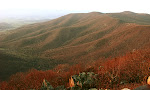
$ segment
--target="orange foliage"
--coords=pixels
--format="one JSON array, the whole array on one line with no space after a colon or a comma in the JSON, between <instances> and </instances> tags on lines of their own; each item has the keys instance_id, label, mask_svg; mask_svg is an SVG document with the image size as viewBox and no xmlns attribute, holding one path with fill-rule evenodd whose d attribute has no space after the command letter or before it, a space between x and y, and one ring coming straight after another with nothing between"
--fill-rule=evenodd
<instances>
[{"instance_id":1,"label":"orange foliage","mask_svg":"<svg viewBox=\"0 0 150 90\"><path fill-rule=\"evenodd\" d=\"M69 87L69 78L71 75L78 74L82 71L81 65L77 65L79 64L72 66L70 66L70 70L68 66L68 71L60 72L49 70L45 71L40 71L33 69L25 73L18 73L14 75L11 76L9 81L7 82L1 82L0 85L1 86L0 89L3 90L8 90L19 89L23 90L32 89L40 89L43 81L43 79L45 79L54 87L56 87L62 85L66 85L64 86Z\"/></svg>"},{"instance_id":2,"label":"orange foliage","mask_svg":"<svg viewBox=\"0 0 150 90\"><path fill-rule=\"evenodd\" d=\"M146 79L150 74L149 70L150 64L149 65L150 59L150 50L148 49L144 49L146 50L140 50L128 53L124 56L111 59L104 62L100 62L99 67L97 64L96 67L95 67L99 75L99 86L103 87L111 85L110 86L112 89L115 84L116 86L114 87L118 87L118 85L124 81L130 83L139 83L144 84L146 83ZM97 61L96 63L98 63Z\"/></svg>"},{"instance_id":3,"label":"orange foliage","mask_svg":"<svg viewBox=\"0 0 150 90\"><path fill-rule=\"evenodd\" d=\"M69 80L69 87L74 87L75 86L72 76Z\"/></svg>"},{"instance_id":4,"label":"orange foliage","mask_svg":"<svg viewBox=\"0 0 150 90\"><path fill-rule=\"evenodd\" d=\"M81 72L86 71L84 72L92 71L98 74L98 81L96 84L98 89L99 88L114 88L125 87L121 83L124 81L131 84L132 89L139 84L145 84L146 82L147 77L150 76L149 68L150 66L150 50L148 49L144 49L146 50L139 50L132 52L126 54L126 55L115 58L109 59L105 59L105 61L99 60L101 61L97 61L92 65L88 65L90 66L85 65L87 67L83 67L84 65L78 64L73 66L67 65L61 65L57 66L54 70L40 71L33 69L25 73L18 73L14 75L13 74L8 82L1 82L0 84L1 90L8 90L19 89L23 90L32 89L40 89L41 85L42 85L43 79L45 79L54 87L60 86L61 85L65 85L65 87L67 87L74 86L68 82L72 80L69 78L73 75L78 74Z\"/></svg>"}]
</instances>

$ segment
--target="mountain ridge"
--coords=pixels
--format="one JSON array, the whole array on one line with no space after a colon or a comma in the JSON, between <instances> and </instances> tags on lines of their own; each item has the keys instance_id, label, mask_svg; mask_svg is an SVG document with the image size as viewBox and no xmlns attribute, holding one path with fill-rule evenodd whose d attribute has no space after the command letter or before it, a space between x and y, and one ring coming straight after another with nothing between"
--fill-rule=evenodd
<instances>
[{"instance_id":1,"label":"mountain ridge","mask_svg":"<svg viewBox=\"0 0 150 90\"><path fill-rule=\"evenodd\" d=\"M127 52L132 52L133 50L140 49L149 48L150 42L150 15L144 15L144 16L140 14L128 12L120 13L106 13L93 12L89 13L81 13L69 14L47 22L32 24L21 27L14 30L8 31L4 33L0 36L0 48L4 49L4 52L14 51L16 52L18 56L25 55L29 57L37 57L42 60L36 61L40 63L41 63L43 58L44 61L45 59L51 62L55 62L55 66L61 63L65 63L74 64L80 62L82 63L89 62L97 60L101 58L115 57L124 55ZM44 66L42 62L41 66ZM7 50L5 51L5 49L9 49Z\"/></svg>"},{"instance_id":2,"label":"mountain ridge","mask_svg":"<svg viewBox=\"0 0 150 90\"><path fill-rule=\"evenodd\" d=\"M16 48L20 47L31 48L40 48L38 49L42 51L44 50L49 51L46 49L54 49L67 47L72 46L79 46L83 44L95 42L95 44L99 42L99 43L103 42L103 41L108 43L106 40L106 38L112 37L113 34L120 32L121 33L126 32L131 32L127 29L136 29L144 27L149 29L149 25L137 25L140 23L127 23L127 22L115 17L115 18L111 15L109 14L100 13L96 12L92 12L90 13L82 13L78 14L78 13L73 14L69 14L61 17L57 19L52 20L47 22L35 24L28 25L14 30L14 33L11 34L7 36L6 37L3 41L4 45L7 46L11 45L12 47L16 47ZM128 13L132 15L133 12L129 12L127 11L119 14L123 15L122 14L126 15ZM12 42L7 44L7 42ZM113 14L113 15L117 15L115 14L117 13ZM111 39L107 39L108 41Z\"/></svg>"}]
</instances>

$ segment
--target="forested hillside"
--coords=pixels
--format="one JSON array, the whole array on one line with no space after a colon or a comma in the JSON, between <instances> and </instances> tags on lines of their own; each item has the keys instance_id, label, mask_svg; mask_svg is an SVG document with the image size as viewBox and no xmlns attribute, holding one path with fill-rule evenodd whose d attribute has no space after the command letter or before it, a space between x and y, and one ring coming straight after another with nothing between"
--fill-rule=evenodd
<instances>
[{"instance_id":1,"label":"forested hillside","mask_svg":"<svg viewBox=\"0 0 150 90\"><path fill-rule=\"evenodd\" d=\"M145 72L137 78L141 78L139 80L144 79L144 74L146 77L149 73L146 71L140 71L136 69L146 70L149 67L146 63L138 67L139 63L145 62L149 62L150 30L150 14L142 14L130 12L126 11L121 13L101 13L97 12L85 13L74 13L66 15L50 21L22 26L22 27L9 31L4 32L0 32L0 77L0 81L8 80L8 86L10 82L8 78L12 75L18 72L25 72L31 69L37 69L33 72L44 73L50 73L44 70L49 70L53 73L57 74L56 72L51 70L61 65L65 67L61 67L66 73L70 73L69 68L66 67L80 63L83 69L68 75L63 81L65 80L65 82L60 82L61 84L51 83L54 87L58 86L62 84L67 88L68 79L71 75L78 74L81 72L86 71L87 73L89 67L92 67L94 71L91 71L99 75L105 75L108 70L107 64L112 63L116 64L121 59L122 60L120 65L119 70L125 70L126 65L121 67L122 63L127 63L127 72L120 71L118 75L122 73L129 73L129 76L115 76L118 78L133 77L138 74L131 75L129 68L135 68L135 72L141 73ZM100 63L106 67L103 73L101 73L96 69L95 62ZM42 80L49 76L44 76L39 79L39 83L36 89L41 87ZM140 83L143 81L137 81L134 79L133 81L128 78L125 79L130 83ZM28 77L25 76L32 73L32 70L27 73L22 73L18 75L23 75L23 79ZM133 53L137 52L136 54L126 55L128 53ZM10 80L16 77L15 75L10 78ZM131 61L135 59L140 61ZM84 67L84 63L88 67ZM106 80L111 78L106 77ZM117 67L112 66L113 69ZM37 70L42 70L44 71L35 71ZM51 82L49 78L47 80ZM30 88L36 88L31 86ZM23 80L19 82L24 82ZM18 77L22 78L22 76ZM108 85L111 83L107 83ZM99 62L96 61L99 60Z\"/></svg>"}]
</instances>

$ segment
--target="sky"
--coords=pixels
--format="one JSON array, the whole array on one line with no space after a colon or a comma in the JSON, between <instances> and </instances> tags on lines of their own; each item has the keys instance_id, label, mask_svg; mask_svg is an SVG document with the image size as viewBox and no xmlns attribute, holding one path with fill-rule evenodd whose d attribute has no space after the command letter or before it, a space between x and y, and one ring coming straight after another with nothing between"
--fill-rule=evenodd
<instances>
[{"instance_id":1,"label":"sky","mask_svg":"<svg viewBox=\"0 0 150 90\"><path fill-rule=\"evenodd\" d=\"M45 16L49 16L52 18L62 15L70 13L84 13L96 11L98 12L109 13L117 12L130 11L138 13L149 13L150 15L150 6L149 4L150 0L0 0L0 17L10 17L17 16L15 17L28 16L36 16L40 15L44 17Z\"/></svg>"}]
</instances>

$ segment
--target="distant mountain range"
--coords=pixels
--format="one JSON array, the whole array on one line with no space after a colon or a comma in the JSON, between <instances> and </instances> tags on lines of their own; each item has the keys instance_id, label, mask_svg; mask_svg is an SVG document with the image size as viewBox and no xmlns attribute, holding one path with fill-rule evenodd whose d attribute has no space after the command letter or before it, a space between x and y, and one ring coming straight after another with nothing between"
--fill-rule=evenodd
<instances>
[{"instance_id":1,"label":"distant mountain range","mask_svg":"<svg viewBox=\"0 0 150 90\"><path fill-rule=\"evenodd\" d=\"M7 23L0 23L0 30L7 30L13 28L13 26Z\"/></svg>"},{"instance_id":2,"label":"distant mountain range","mask_svg":"<svg viewBox=\"0 0 150 90\"><path fill-rule=\"evenodd\" d=\"M97 12L85 13L75 13L66 15L50 21L23 26L14 30L3 33L0 37L0 48L1 54L8 56L16 57L21 59L20 63L21 62L27 62L29 58L36 62L29 67L34 67L40 69L46 69L42 67L50 67L46 65L50 65L54 66L59 64L64 63L74 64L80 62L85 63L93 60L97 60L100 58L116 57L122 55L123 55L127 52L131 52L137 49L149 48L150 44L150 14L142 14L126 11L121 13L101 13ZM5 60L5 62L3 57L0 62L6 63L9 59ZM44 60L48 60L49 64L45 63L40 63ZM42 60L34 60L35 57ZM2 67L7 69L7 65ZM41 67L36 67L41 64ZM12 62L8 63L11 65ZM24 64L26 68L26 64L24 63ZM21 66L15 67L17 68ZM14 73L18 71L12 72Z\"/></svg>"},{"instance_id":3,"label":"distant mountain range","mask_svg":"<svg viewBox=\"0 0 150 90\"><path fill-rule=\"evenodd\" d=\"M10 30L15 29L24 25L26 25L36 23L43 22L51 20L47 18L48 19L44 18L23 18L25 19L21 18L17 18L13 17L15 18L8 18L0 19L0 30L2 31L6 30Z\"/></svg>"}]
</instances>

